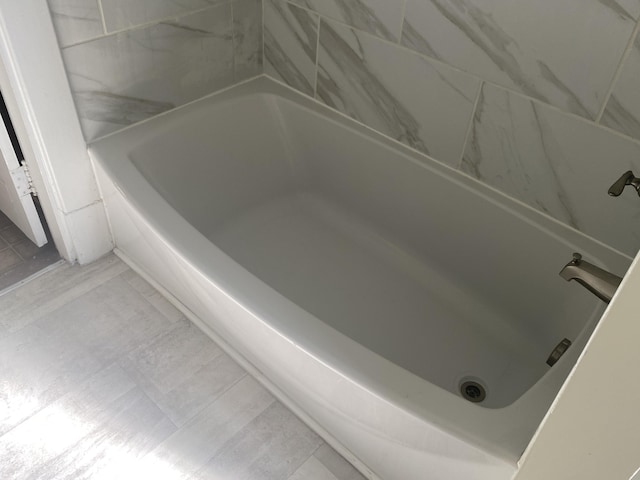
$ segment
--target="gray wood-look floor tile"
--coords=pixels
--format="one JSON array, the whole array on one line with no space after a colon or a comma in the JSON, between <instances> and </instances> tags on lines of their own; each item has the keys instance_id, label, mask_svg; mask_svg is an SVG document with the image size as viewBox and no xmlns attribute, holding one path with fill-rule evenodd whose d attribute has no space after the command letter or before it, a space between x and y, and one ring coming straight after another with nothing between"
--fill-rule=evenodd
<instances>
[{"instance_id":1,"label":"gray wood-look floor tile","mask_svg":"<svg viewBox=\"0 0 640 480\"><path fill-rule=\"evenodd\" d=\"M362 480L357 472L251 377L202 332L194 326L150 286L115 257L110 256L86 267L62 266L0 297L0 479L139 479L310 480Z\"/></svg>"},{"instance_id":2,"label":"gray wood-look floor tile","mask_svg":"<svg viewBox=\"0 0 640 480\"><path fill-rule=\"evenodd\" d=\"M314 453L313 457L318 459L319 462L336 478L340 480L364 480L364 477L348 462L332 448L326 444L324 444Z\"/></svg>"},{"instance_id":3,"label":"gray wood-look floor tile","mask_svg":"<svg viewBox=\"0 0 640 480\"><path fill-rule=\"evenodd\" d=\"M3 272L9 269L22 262L22 258L14 251L10 248L6 248L0 251L0 272Z\"/></svg>"},{"instance_id":4,"label":"gray wood-look floor tile","mask_svg":"<svg viewBox=\"0 0 640 480\"><path fill-rule=\"evenodd\" d=\"M114 409L114 403L121 397L136 387L134 383L118 366L102 370L79 388L69 393L46 407L4 435L0 439L0 479L29 478L32 472L67 451L107 420Z\"/></svg>"},{"instance_id":5,"label":"gray wood-look floor tile","mask_svg":"<svg viewBox=\"0 0 640 480\"><path fill-rule=\"evenodd\" d=\"M322 444L322 440L279 402L275 402L262 413L235 435L209 463L198 472L198 477L202 480L213 478L227 478L237 480L269 480L286 479Z\"/></svg>"},{"instance_id":6,"label":"gray wood-look floor tile","mask_svg":"<svg viewBox=\"0 0 640 480\"><path fill-rule=\"evenodd\" d=\"M186 319L159 337L152 343L139 348L128 355L120 363L137 381L147 393L163 410L175 424L181 426L243 377L246 373L208 337Z\"/></svg>"},{"instance_id":7,"label":"gray wood-look floor tile","mask_svg":"<svg viewBox=\"0 0 640 480\"><path fill-rule=\"evenodd\" d=\"M158 312L136 292L131 289L123 279L115 277L43 317L36 323L47 332L66 331L80 343L84 345L105 362L113 361L124 356L142 344L150 342L173 327L173 323Z\"/></svg>"},{"instance_id":8,"label":"gray wood-look floor tile","mask_svg":"<svg viewBox=\"0 0 640 480\"><path fill-rule=\"evenodd\" d=\"M276 400L250 376L245 377L202 411L159 446L144 459L140 472L154 472L163 468L170 470L172 479L192 478L193 474L209 463L224 446Z\"/></svg>"},{"instance_id":9,"label":"gray wood-look floor tile","mask_svg":"<svg viewBox=\"0 0 640 480\"><path fill-rule=\"evenodd\" d=\"M107 280L116 276L128 269L126 265L114 256L109 256L84 267L66 265L46 274L14 291L0 297L0 323L9 331L14 331L34 321L90 291Z\"/></svg>"},{"instance_id":10,"label":"gray wood-look floor tile","mask_svg":"<svg viewBox=\"0 0 640 480\"><path fill-rule=\"evenodd\" d=\"M131 270L129 270L124 272L121 276L150 303L160 312L170 320L176 321L185 317L166 299L152 286L141 277Z\"/></svg>"},{"instance_id":11,"label":"gray wood-look floor tile","mask_svg":"<svg viewBox=\"0 0 640 480\"><path fill-rule=\"evenodd\" d=\"M0 235L8 244L14 244L28 239L23 232L14 224L9 224L11 225L5 227L0 230Z\"/></svg>"},{"instance_id":12,"label":"gray wood-look floor tile","mask_svg":"<svg viewBox=\"0 0 640 480\"><path fill-rule=\"evenodd\" d=\"M51 335L31 325L0 339L0 434L6 432L63 395L103 367L104 364L79 345L66 339L64 335Z\"/></svg>"},{"instance_id":13,"label":"gray wood-look floor tile","mask_svg":"<svg viewBox=\"0 0 640 480\"><path fill-rule=\"evenodd\" d=\"M8 226L12 224L11 220L2 212L0 210L0 229L1 229Z\"/></svg>"}]
</instances>

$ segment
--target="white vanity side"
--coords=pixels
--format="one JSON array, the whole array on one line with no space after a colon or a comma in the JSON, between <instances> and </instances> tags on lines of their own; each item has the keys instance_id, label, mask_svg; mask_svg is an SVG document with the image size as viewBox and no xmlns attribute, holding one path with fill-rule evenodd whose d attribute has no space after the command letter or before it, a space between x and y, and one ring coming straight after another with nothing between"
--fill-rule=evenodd
<instances>
[{"instance_id":1,"label":"white vanity side","mask_svg":"<svg viewBox=\"0 0 640 480\"><path fill-rule=\"evenodd\" d=\"M629 480L640 467L640 384L637 380L640 366L640 317L638 300L640 289L640 255L635 260L577 364L551 408L524 456L516 480L537 480L545 478L593 480L611 479Z\"/></svg>"}]
</instances>

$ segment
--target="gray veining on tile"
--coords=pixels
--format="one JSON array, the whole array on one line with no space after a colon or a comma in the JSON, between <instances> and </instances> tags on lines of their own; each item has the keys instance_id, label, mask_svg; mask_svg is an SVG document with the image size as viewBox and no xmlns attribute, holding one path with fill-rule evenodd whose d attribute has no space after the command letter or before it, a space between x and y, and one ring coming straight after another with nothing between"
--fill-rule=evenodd
<instances>
[{"instance_id":1,"label":"gray veining on tile","mask_svg":"<svg viewBox=\"0 0 640 480\"><path fill-rule=\"evenodd\" d=\"M97 480L156 478L184 479L215 478L208 474L227 472L234 478L287 479L300 465L320 465L320 472L331 472L331 480L361 480L346 463L193 325L158 301L152 287L112 256L85 267L60 267L0 297L0 313L15 312L30 322L10 322L11 331L0 325L0 478Z\"/></svg>"},{"instance_id":2,"label":"gray veining on tile","mask_svg":"<svg viewBox=\"0 0 640 480\"><path fill-rule=\"evenodd\" d=\"M593 119L598 113L635 25L635 16L615 0L585 0L578 9L572 0L525 2L513 2L505 0L408 0L402 43L407 46L488 80L551 104L569 112ZM638 7L636 0L627 4Z\"/></svg>"},{"instance_id":3,"label":"gray veining on tile","mask_svg":"<svg viewBox=\"0 0 640 480\"><path fill-rule=\"evenodd\" d=\"M640 145L604 130L592 124L494 86L484 85L465 153L461 169L482 181L579 230L633 257L640 246L640 213L637 195L626 195L616 198L607 196L607 189L620 174L629 169L640 170Z\"/></svg>"},{"instance_id":4,"label":"gray veining on tile","mask_svg":"<svg viewBox=\"0 0 640 480\"><path fill-rule=\"evenodd\" d=\"M376 35L383 38L395 41L399 39L403 13L406 0L289 0L293 3L310 9L326 17L343 22L350 26Z\"/></svg>"},{"instance_id":5,"label":"gray veining on tile","mask_svg":"<svg viewBox=\"0 0 640 480\"><path fill-rule=\"evenodd\" d=\"M601 123L630 136L640 139L640 36L637 36L632 49L625 61L620 75L615 84L602 118Z\"/></svg>"},{"instance_id":6,"label":"gray veining on tile","mask_svg":"<svg viewBox=\"0 0 640 480\"><path fill-rule=\"evenodd\" d=\"M446 163L455 164L459 161L468 124L479 85L479 81L444 66L432 63L426 58L395 46L370 35L336 24L321 20L317 97L328 105L391 137Z\"/></svg>"},{"instance_id":7,"label":"gray veining on tile","mask_svg":"<svg viewBox=\"0 0 640 480\"><path fill-rule=\"evenodd\" d=\"M298 419L280 403L274 403L229 440L210 462L197 472L197 478L204 480L212 478L229 478L247 480L275 480L288 478L323 442L317 435L312 432ZM282 458L287 458L286 463L278 460Z\"/></svg>"},{"instance_id":8,"label":"gray veining on tile","mask_svg":"<svg viewBox=\"0 0 640 480\"><path fill-rule=\"evenodd\" d=\"M98 0L48 0L49 7L56 32L59 44L62 47L97 37L104 34L101 16L98 5Z\"/></svg>"},{"instance_id":9,"label":"gray veining on tile","mask_svg":"<svg viewBox=\"0 0 640 480\"><path fill-rule=\"evenodd\" d=\"M265 73L306 94L313 95L315 86L317 43L319 16L282 0L264 0L265 38Z\"/></svg>"},{"instance_id":10,"label":"gray veining on tile","mask_svg":"<svg viewBox=\"0 0 640 480\"><path fill-rule=\"evenodd\" d=\"M126 0L101 0L104 14L106 27L108 32L112 32L143 24L155 22L169 18L184 15L194 11L203 9L209 6L225 3L228 0L138 0L134 1Z\"/></svg>"},{"instance_id":11,"label":"gray veining on tile","mask_svg":"<svg viewBox=\"0 0 640 480\"><path fill-rule=\"evenodd\" d=\"M231 4L224 4L187 16L165 22L143 29L128 31L65 48L63 54L71 88L86 139L90 140L173 107L203 96L233 83L233 31Z\"/></svg>"},{"instance_id":12,"label":"gray veining on tile","mask_svg":"<svg viewBox=\"0 0 640 480\"><path fill-rule=\"evenodd\" d=\"M636 19L640 18L640 0L598 0L602 3L608 6L613 9L619 8L624 12Z\"/></svg>"},{"instance_id":13,"label":"gray veining on tile","mask_svg":"<svg viewBox=\"0 0 640 480\"><path fill-rule=\"evenodd\" d=\"M263 9L261 0L236 0L232 4L233 14L234 55L235 71L235 80L236 82L253 77L262 73L263 69L262 57L263 45L263 19L262 15Z\"/></svg>"}]
</instances>

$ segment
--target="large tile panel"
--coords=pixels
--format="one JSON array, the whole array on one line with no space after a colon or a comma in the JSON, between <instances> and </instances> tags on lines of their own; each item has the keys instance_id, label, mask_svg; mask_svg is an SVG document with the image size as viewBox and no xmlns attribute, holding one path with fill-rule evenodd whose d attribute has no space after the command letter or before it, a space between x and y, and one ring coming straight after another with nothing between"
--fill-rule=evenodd
<instances>
[{"instance_id":1,"label":"large tile panel","mask_svg":"<svg viewBox=\"0 0 640 480\"><path fill-rule=\"evenodd\" d=\"M49 7L58 39L59 45L62 47L97 37L103 34L103 30L102 19L98 5L98 0L48 0Z\"/></svg>"},{"instance_id":2,"label":"large tile panel","mask_svg":"<svg viewBox=\"0 0 640 480\"><path fill-rule=\"evenodd\" d=\"M233 83L233 45L231 4L226 4L192 15L139 30L127 31L64 49L63 54L74 98L86 139L90 140L197 98L229 85Z\"/></svg>"},{"instance_id":3,"label":"large tile panel","mask_svg":"<svg viewBox=\"0 0 640 480\"><path fill-rule=\"evenodd\" d=\"M265 73L284 82L294 88L306 94L313 95L316 81L316 54L318 35L319 16L282 0L264 0L265 36L265 49L264 53Z\"/></svg>"},{"instance_id":4,"label":"large tile panel","mask_svg":"<svg viewBox=\"0 0 640 480\"><path fill-rule=\"evenodd\" d=\"M196 10L204 9L210 6L217 5L227 2L229 0L137 0L133 1L129 0L101 0L107 31L112 32L143 24L155 22L169 18L184 15Z\"/></svg>"},{"instance_id":5,"label":"large tile panel","mask_svg":"<svg viewBox=\"0 0 640 480\"><path fill-rule=\"evenodd\" d=\"M639 6L637 0L624 2L625 6L614 0L585 0L577 3L573 0L515 2L507 0L408 0L402 39L402 44L490 81L588 118L595 118L601 107L618 65L634 28Z\"/></svg>"},{"instance_id":6,"label":"large tile panel","mask_svg":"<svg viewBox=\"0 0 640 480\"><path fill-rule=\"evenodd\" d=\"M310 9L326 17L343 22L352 27L374 34L380 37L395 41L399 39L406 0L291 0L291 2Z\"/></svg>"},{"instance_id":7,"label":"large tile panel","mask_svg":"<svg viewBox=\"0 0 640 480\"><path fill-rule=\"evenodd\" d=\"M620 6L623 10L634 18L640 17L640 0L615 0L609 3L615 8L616 4Z\"/></svg>"},{"instance_id":8,"label":"large tile panel","mask_svg":"<svg viewBox=\"0 0 640 480\"><path fill-rule=\"evenodd\" d=\"M630 136L640 139L640 35L636 38L632 49L624 64L621 74L616 83L609 99L601 121L601 123Z\"/></svg>"},{"instance_id":9,"label":"large tile panel","mask_svg":"<svg viewBox=\"0 0 640 480\"><path fill-rule=\"evenodd\" d=\"M640 201L634 191L625 192L621 197L616 198L607 196L608 187L624 172L630 169L640 170L640 145L573 116L565 114L540 103L491 85L484 85L463 159L462 170L482 181L629 255L635 255L640 245Z\"/></svg>"},{"instance_id":10,"label":"large tile panel","mask_svg":"<svg viewBox=\"0 0 640 480\"><path fill-rule=\"evenodd\" d=\"M365 33L340 25L321 20L317 97L328 105L383 133L439 160L457 166L461 156L465 135L479 85L479 81L441 65L432 63L424 57Z\"/></svg>"}]
</instances>

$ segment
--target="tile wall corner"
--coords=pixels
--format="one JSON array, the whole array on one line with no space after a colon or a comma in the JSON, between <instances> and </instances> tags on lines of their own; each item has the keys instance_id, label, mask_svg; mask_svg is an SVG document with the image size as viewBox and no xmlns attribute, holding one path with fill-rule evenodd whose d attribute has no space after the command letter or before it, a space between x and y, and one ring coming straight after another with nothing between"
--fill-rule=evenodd
<instances>
[{"instance_id":1,"label":"tile wall corner","mask_svg":"<svg viewBox=\"0 0 640 480\"><path fill-rule=\"evenodd\" d=\"M625 198L614 201L600 195L621 172L634 166L640 171L640 86L640 39L628 49L639 27L640 0L586 1L578 5L571 0L516 3L505 0L265 0L265 73L380 132L465 173L631 256L640 248L640 230L621 228L640 217L639 205Z\"/></svg>"},{"instance_id":2,"label":"tile wall corner","mask_svg":"<svg viewBox=\"0 0 640 480\"><path fill-rule=\"evenodd\" d=\"M89 141L262 73L262 0L187 0L183 2L148 0L133 2L121 0L101 0L101 9L96 0L48 0L75 104L85 137Z\"/></svg>"}]
</instances>

